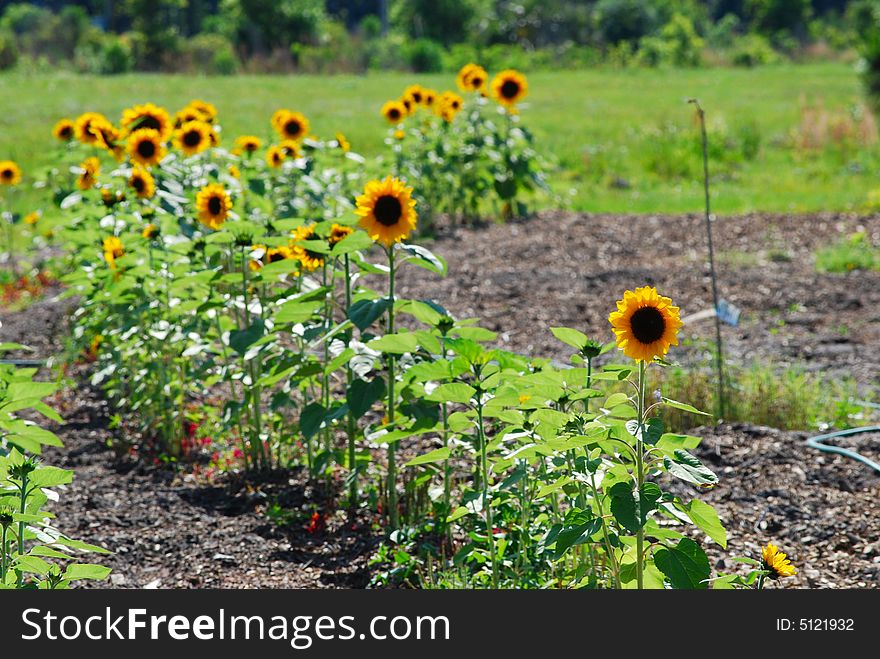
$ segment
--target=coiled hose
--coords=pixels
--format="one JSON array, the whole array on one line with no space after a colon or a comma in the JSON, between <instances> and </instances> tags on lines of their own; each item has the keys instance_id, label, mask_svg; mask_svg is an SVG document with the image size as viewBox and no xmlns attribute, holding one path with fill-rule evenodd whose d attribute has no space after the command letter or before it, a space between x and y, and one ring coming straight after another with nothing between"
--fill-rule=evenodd
<instances>
[{"instance_id":1,"label":"coiled hose","mask_svg":"<svg viewBox=\"0 0 880 659\"><path fill-rule=\"evenodd\" d=\"M880 464L854 451L840 447L827 445L822 442L843 437L874 432L880 433L880 426L875 425L854 428L820 435L808 438L805 442L809 447L823 452L830 453L839 454L862 463L880 473ZM876 409L880 409L880 405L865 401L856 401L856 404Z\"/></svg>"}]
</instances>

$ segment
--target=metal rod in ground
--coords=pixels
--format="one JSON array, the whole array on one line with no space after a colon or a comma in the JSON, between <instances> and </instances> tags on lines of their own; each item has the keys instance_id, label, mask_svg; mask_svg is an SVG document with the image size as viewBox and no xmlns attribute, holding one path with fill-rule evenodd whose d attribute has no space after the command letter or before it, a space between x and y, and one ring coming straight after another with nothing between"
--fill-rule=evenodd
<instances>
[{"instance_id":1,"label":"metal rod in ground","mask_svg":"<svg viewBox=\"0 0 880 659\"><path fill-rule=\"evenodd\" d=\"M716 352L717 386L718 392L718 412L719 418L724 418L726 412L725 395L723 350L721 330L721 320L719 316L719 299L717 289L717 281L715 268L710 201L710 189L708 159L708 141L704 111L697 99L690 99L689 102L695 105L701 131L704 181L705 205L705 222L707 234L708 247L713 304L715 312Z\"/></svg>"}]
</instances>

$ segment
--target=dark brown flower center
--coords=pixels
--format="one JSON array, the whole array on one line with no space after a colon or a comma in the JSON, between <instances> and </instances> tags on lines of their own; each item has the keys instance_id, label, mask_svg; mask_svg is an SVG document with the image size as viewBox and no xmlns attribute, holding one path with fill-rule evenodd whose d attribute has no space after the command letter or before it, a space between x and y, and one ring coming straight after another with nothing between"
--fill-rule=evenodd
<instances>
[{"instance_id":1,"label":"dark brown flower center","mask_svg":"<svg viewBox=\"0 0 880 659\"><path fill-rule=\"evenodd\" d=\"M289 120L285 125L285 133L291 136L296 136L300 134L301 128L301 124L296 120Z\"/></svg>"},{"instance_id":2,"label":"dark brown flower center","mask_svg":"<svg viewBox=\"0 0 880 659\"><path fill-rule=\"evenodd\" d=\"M132 182L132 186L135 190L135 191L139 193L143 191L145 187L145 182L143 178L139 176L133 178Z\"/></svg>"},{"instance_id":3,"label":"dark brown flower center","mask_svg":"<svg viewBox=\"0 0 880 659\"><path fill-rule=\"evenodd\" d=\"M212 196L209 200L207 206L210 213L215 216L220 214L222 210L222 203L220 197L216 196Z\"/></svg>"},{"instance_id":4,"label":"dark brown flower center","mask_svg":"<svg viewBox=\"0 0 880 659\"><path fill-rule=\"evenodd\" d=\"M649 344L653 343L661 338L665 332L666 326L665 320L661 312L656 307L644 307L635 311L630 320L633 335L641 344Z\"/></svg>"},{"instance_id":5,"label":"dark brown flower center","mask_svg":"<svg viewBox=\"0 0 880 659\"><path fill-rule=\"evenodd\" d=\"M402 214L402 207L398 198L390 195L382 195L376 202L374 208L374 216L378 222L387 227L395 226L401 218Z\"/></svg>"},{"instance_id":6,"label":"dark brown flower center","mask_svg":"<svg viewBox=\"0 0 880 659\"><path fill-rule=\"evenodd\" d=\"M137 148L137 152L141 157L146 158L151 158L155 155L156 151L156 147L155 143L151 140L143 140L138 143Z\"/></svg>"},{"instance_id":7,"label":"dark brown flower center","mask_svg":"<svg viewBox=\"0 0 880 659\"><path fill-rule=\"evenodd\" d=\"M71 126L65 126L60 129L59 133L62 138L67 139L71 137L73 131Z\"/></svg>"},{"instance_id":8,"label":"dark brown flower center","mask_svg":"<svg viewBox=\"0 0 880 659\"><path fill-rule=\"evenodd\" d=\"M390 119L394 120L398 120L400 117L400 112L397 108L393 108L389 110L388 115Z\"/></svg>"},{"instance_id":9,"label":"dark brown flower center","mask_svg":"<svg viewBox=\"0 0 880 659\"><path fill-rule=\"evenodd\" d=\"M13 171L10 169L5 169L0 172L0 177L1 175L3 179L12 179L13 177Z\"/></svg>"},{"instance_id":10,"label":"dark brown flower center","mask_svg":"<svg viewBox=\"0 0 880 659\"><path fill-rule=\"evenodd\" d=\"M414 103L420 104L422 101L422 97L421 93L417 92L416 92L412 94L412 99Z\"/></svg>"},{"instance_id":11,"label":"dark brown flower center","mask_svg":"<svg viewBox=\"0 0 880 659\"><path fill-rule=\"evenodd\" d=\"M482 78L478 76L475 76L471 78L471 87L474 89L478 89L482 86L483 82Z\"/></svg>"},{"instance_id":12,"label":"dark brown flower center","mask_svg":"<svg viewBox=\"0 0 880 659\"><path fill-rule=\"evenodd\" d=\"M148 128L156 130L160 130L161 124L159 120L155 117L151 115L145 115L140 117L137 123L138 128Z\"/></svg>"},{"instance_id":13,"label":"dark brown flower center","mask_svg":"<svg viewBox=\"0 0 880 659\"><path fill-rule=\"evenodd\" d=\"M268 254L268 262L271 263L284 260L286 255L281 251L274 251Z\"/></svg>"},{"instance_id":14,"label":"dark brown flower center","mask_svg":"<svg viewBox=\"0 0 880 659\"><path fill-rule=\"evenodd\" d=\"M509 99L515 98L518 94L520 90L520 86L518 82L509 79L505 81L502 85L500 90L503 97Z\"/></svg>"},{"instance_id":15,"label":"dark brown flower center","mask_svg":"<svg viewBox=\"0 0 880 659\"><path fill-rule=\"evenodd\" d=\"M190 147L197 147L201 142L202 138L200 132L196 130L191 130L184 133L183 138L183 142L185 146Z\"/></svg>"}]
</instances>

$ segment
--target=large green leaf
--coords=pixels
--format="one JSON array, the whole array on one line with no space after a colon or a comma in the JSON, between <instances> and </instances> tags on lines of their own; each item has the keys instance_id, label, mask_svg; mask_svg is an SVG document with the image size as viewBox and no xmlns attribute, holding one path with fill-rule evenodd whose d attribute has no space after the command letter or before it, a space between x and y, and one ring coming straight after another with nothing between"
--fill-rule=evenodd
<instances>
[{"instance_id":1,"label":"large green leaf","mask_svg":"<svg viewBox=\"0 0 880 659\"><path fill-rule=\"evenodd\" d=\"M678 449L673 452L672 460L668 457L664 458L664 464L670 474L684 481L700 486L713 486L718 483L718 478L713 472L702 464L699 459L686 451Z\"/></svg>"},{"instance_id":2,"label":"large green leaf","mask_svg":"<svg viewBox=\"0 0 880 659\"><path fill-rule=\"evenodd\" d=\"M476 389L465 383L447 383L436 387L429 396L425 396L427 400L438 402L452 402L464 404L468 404L476 393Z\"/></svg>"},{"instance_id":3,"label":"large green leaf","mask_svg":"<svg viewBox=\"0 0 880 659\"><path fill-rule=\"evenodd\" d=\"M688 504L679 506L681 510L687 513L696 526L706 533L709 537L723 548L727 548L727 533L715 509L710 505L698 499L694 499Z\"/></svg>"},{"instance_id":4,"label":"large green leaf","mask_svg":"<svg viewBox=\"0 0 880 659\"><path fill-rule=\"evenodd\" d=\"M444 461L450 457L450 450L447 446L430 451L411 460L404 464L404 467L410 467Z\"/></svg>"},{"instance_id":5,"label":"large green leaf","mask_svg":"<svg viewBox=\"0 0 880 659\"><path fill-rule=\"evenodd\" d=\"M550 327L551 331L555 337L564 343L580 351L589 342L589 338L583 333L575 329L564 327Z\"/></svg>"},{"instance_id":6,"label":"large green leaf","mask_svg":"<svg viewBox=\"0 0 880 659\"><path fill-rule=\"evenodd\" d=\"M258 341L263 335L265 331L265 324L261 319L257 318L253 322L251 326L243 330L237 330L230 332L229 339L229 344L235 351L241 355L245 354L250 346Z\"/></svg>"},{"instance_id":7,"label":"large green leaf","mask_svg":"<svg viewBox=\"0 0 880 659\"><path fill-rule=\"evenodd\" d=\"M708 589L708 580L712 574L708 558L702 548L690 538L682 538L675 547L657 549L654 554L654 562L658 569L666 576L673 588L680 589Z\"/></svg>"},{"instance_id":8,"label":"large green leaf","mask_svg":"<svg viewBox=\"0 0 880 659\"><path fill-rule=\"evenodd\" d=\"M369 342L367 345L370 349L385 353L396 354L401 354L411 352L415 352L418 348L418 337L414 334L410 332L401 332L403 333L387 334Z\"/></svg>"},{"instance_id":9,"label":"large green leaf","mask_svg":"<svg viewBox=\"0 0 880 659\"><path fill-rule=\"evenodd\" d=\"M362 331L366 329L371 325L387 311L390 305L389 299L384 297L373 300L360 300L352 304L349 310L349 319Z\"/></svg>"},{"instance_id":10,"label":"large green leaf","mask_svg":"<svg viewBox=\"0 0 880 659\"><path fill-rule=\"evenodd\" d=\"M635 533L645 525L648 516L656 507L657 502L663 494L660 489L655 483L647 482L643 484L640 492L635 491L629 482L618 482L610 488L609 494L611 498L611 511L618 523L631 533Z\"/></svg>"},{"instance_id":11,"label":"large green leaf","mask_svg":"<svg viewBox=\"0 0 880 659\"><path fill-rule=\"evenodd\" d=\"M385 382L379 378L368 381L357 378L352 381L351 385L347 391L347 398L349 409L355 419L361 418L382 395L386 389Z\"/></svg>"}]
</instances>

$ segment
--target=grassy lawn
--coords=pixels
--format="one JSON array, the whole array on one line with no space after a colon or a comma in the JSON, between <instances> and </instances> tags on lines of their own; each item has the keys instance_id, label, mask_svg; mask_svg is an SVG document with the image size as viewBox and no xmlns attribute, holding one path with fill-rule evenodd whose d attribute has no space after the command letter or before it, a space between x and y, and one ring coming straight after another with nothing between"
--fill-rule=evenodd
<instances>
[{"instance_id":1,"label":"grassy lawn","mask_svg":"<svg viewBox=\"0 0 880 659\"><path fill-rule=\"evenodd\" d=\"M554 189L577 210L616 212L699 212L702 204L698 132L687 98L697 96L706 110L713 144L714 206L719 213L861 208L876 182L880 162L874 146L856 138L848 147L835 144L812 150L793 148L791 136L801 123L801 104L818 102L839 114L861 101L859 79L850 64L830 63L810 65L784 65L755 69L631 70L537 73L529 76L530 95L522 113L525 124L536 133L541 151L561 166L551 177ZM378 74L366 76L296 77L248 76L217 78L136 74L117 77L6 74L0 77L0 159L15 158L26 168L47 164L51 125L60 117L96 109L117 120L125 106L150 100L174 110L194 97L217 104L225 134L268 133L268 117L280 105L303 111L311 120L314 134L329 137L342 130L356 150L370 157L383 153L386 125L377 112L383 101L398 94L411 80L443 90L455 85L451 75ZM756 147L749 157L729 156L748 140Z\"/></svg>"}]
</instances>

